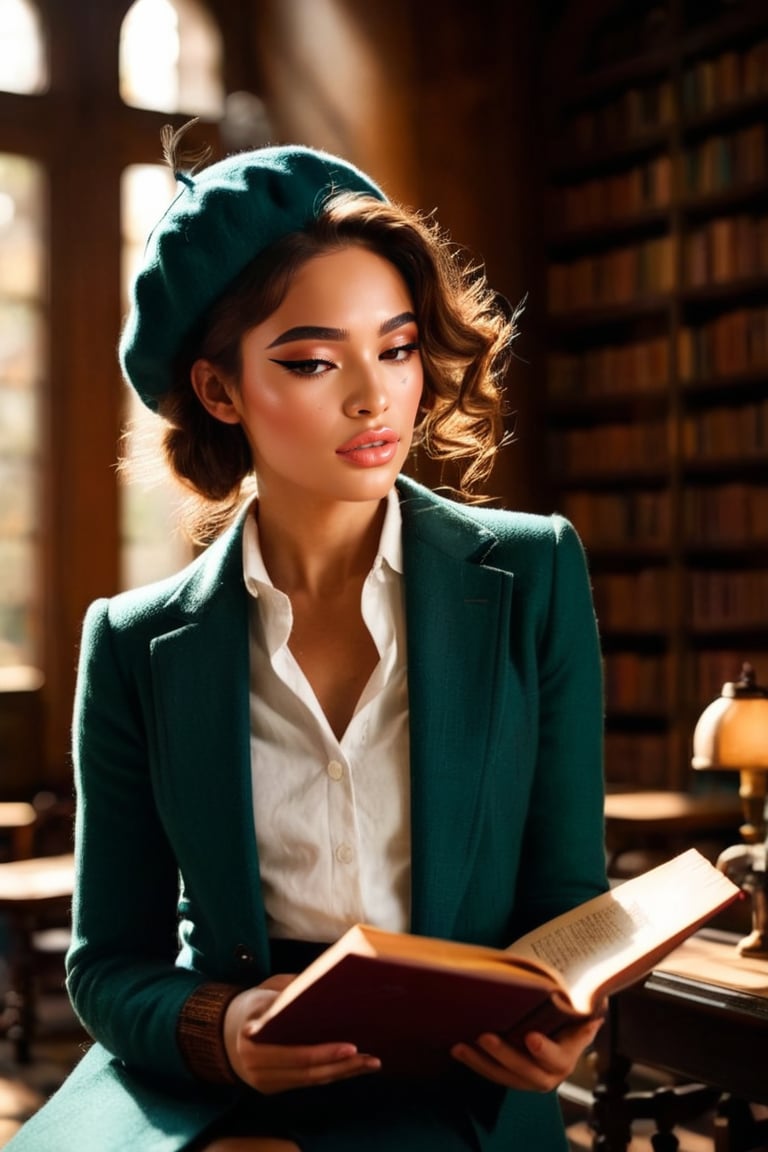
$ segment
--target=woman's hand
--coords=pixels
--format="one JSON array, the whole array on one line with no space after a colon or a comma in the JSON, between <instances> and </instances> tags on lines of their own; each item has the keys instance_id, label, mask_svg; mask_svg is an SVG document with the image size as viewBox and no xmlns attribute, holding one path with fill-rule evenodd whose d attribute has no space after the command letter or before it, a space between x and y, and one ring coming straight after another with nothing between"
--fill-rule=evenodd
<instances>
[{"instance_id":1,"label":"woman's hand","mask_svg":"<svg viewBox=\"0 0 768 1152\"><path fill-rule=\"evenodd\" d=\"M259 1020L282 989L292 981L293 976L280 975L271 977L263 983L236 996L227 1007L224 1023L224 1042L230 1065L237 1076L249 1086L264 1094L273 1094L297 1088L325 1084L376 1071L380 1068L380 1061L373 1057L359 1053L354 1045L342 1042L313 1045L277 1045L258 1042Z\"/></svg>"},{"instance_id":2,"label":"woman's hand","mask_svg":"<svg viewBox=\"0 0 768 1152\"><path fill-rule=\"evenodd\" d=\"M564 1029L554 1039L537 1032L529 1032L524 1038L525 1051L507 1044L499 1035L485 1033L477 1039L475 1045L460 1044L451 1049L454 1058L479 1074L505 1087L533 1091L548 1092L560 1085L573 1071L581 1054L593 1041L602 1024L602 1018Z\"/></svg>"}]
</instances>

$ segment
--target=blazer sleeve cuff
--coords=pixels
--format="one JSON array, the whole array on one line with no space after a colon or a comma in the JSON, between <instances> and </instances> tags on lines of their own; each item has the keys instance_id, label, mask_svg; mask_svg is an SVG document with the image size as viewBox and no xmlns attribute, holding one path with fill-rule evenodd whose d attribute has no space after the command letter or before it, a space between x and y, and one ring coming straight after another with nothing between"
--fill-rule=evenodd
<instances>
[{"instance_id":1,"label":"blazer sleeve cuff","mask_svg":"<svg viewBox=\"0 0 768 1152\"><path fill-rule=\"evenodd\" d=\"M206 982L198 987L186 1000L179 1016L177 1028L177 1039L179 1047L189 1070L197 1079L220 1084L236 1084L240 1083L229 1062L224 1042L224 1017L228 1005L243 989L239 986L214 982Z\"/></svg>"}]
</instances>

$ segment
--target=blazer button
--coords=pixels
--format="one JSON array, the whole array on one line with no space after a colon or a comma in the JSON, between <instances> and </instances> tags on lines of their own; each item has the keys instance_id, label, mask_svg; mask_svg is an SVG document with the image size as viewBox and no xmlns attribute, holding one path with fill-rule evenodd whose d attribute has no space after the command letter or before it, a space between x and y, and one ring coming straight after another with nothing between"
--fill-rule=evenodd
<instances>
[{"instance_id":1,"label":"blazer button","mask_svg":"<svg viewBox=\"0 0 768 1152\"><path fill-rule=\"evenodd\" d=\"M253 952L245 945L240 944L236 946L234 953L234 957L238 963L244 966L252 966L255 962L255 957Z\"/></svg>"}]
</instances>

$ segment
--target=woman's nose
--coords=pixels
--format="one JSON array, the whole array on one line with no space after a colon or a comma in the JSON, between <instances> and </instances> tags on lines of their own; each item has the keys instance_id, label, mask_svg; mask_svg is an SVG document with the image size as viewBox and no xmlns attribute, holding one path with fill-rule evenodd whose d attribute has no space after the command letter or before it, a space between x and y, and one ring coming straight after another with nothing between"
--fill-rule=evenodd
<instances>
[{"instance_id":1,"label":"woman's nose","mask_svg":"<svg viewBox=\"0 0 768 1152\"><path fill-rule=\"evenodd\" d=\"M366 367L358 374L353 386L349 390L345 400L344 406L345 414L353 416L363 416L378 415L387 410L389 403L388 395L375 367Z\"/></svg>"}]
</instances>

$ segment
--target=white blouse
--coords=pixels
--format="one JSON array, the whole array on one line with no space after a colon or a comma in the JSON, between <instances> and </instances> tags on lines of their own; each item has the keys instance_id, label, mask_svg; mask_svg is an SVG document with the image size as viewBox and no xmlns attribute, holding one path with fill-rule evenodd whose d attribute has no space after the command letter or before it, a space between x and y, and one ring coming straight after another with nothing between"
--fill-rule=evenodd
<instances>
[{"instance_id":1,"label":"white blouse","mask_svg":"<svg viewBox=\"0 0 768 1152\"><path fill-rule=\"evenodd\" d=\"M250 702L252 782L255 829L269 933L274 937L331 942L357 921L406 932L410 924L410 779L406 648L400 507L395 489L389 495L377 556L363 586L361 612L380 656L341 741L336 738L304 674L288 647L293 622L290 598L273 586L261 557L256 516L247 516L243 539L244 578L252 598L250 616Z\"/></svg>"}]
</instances>

